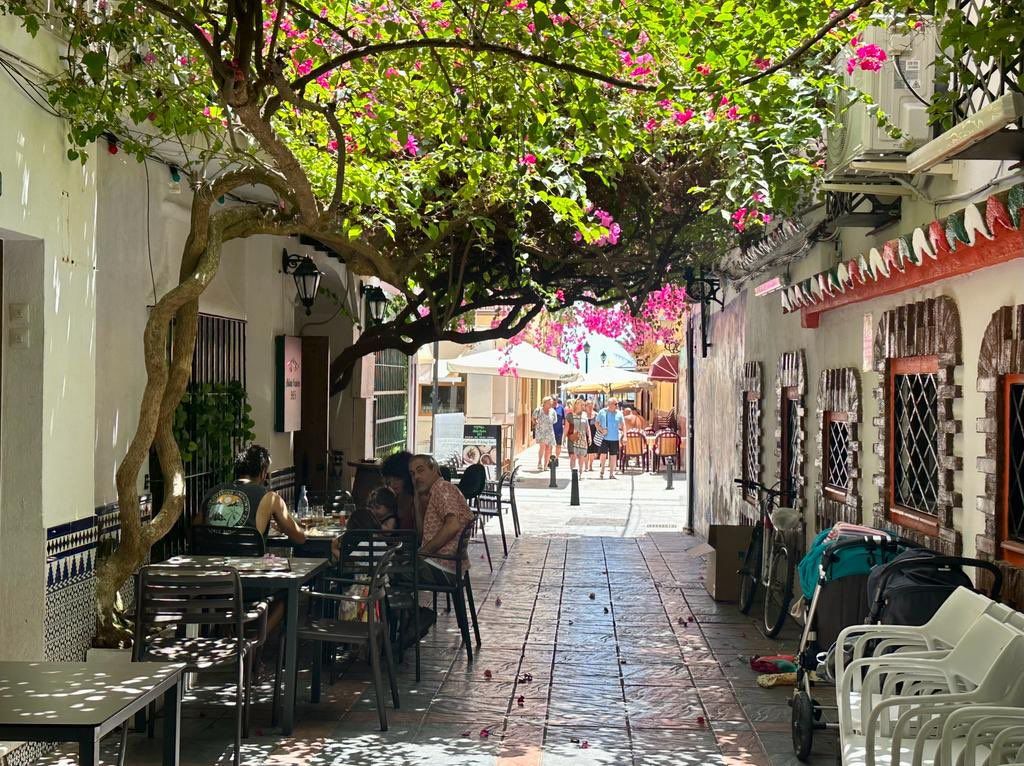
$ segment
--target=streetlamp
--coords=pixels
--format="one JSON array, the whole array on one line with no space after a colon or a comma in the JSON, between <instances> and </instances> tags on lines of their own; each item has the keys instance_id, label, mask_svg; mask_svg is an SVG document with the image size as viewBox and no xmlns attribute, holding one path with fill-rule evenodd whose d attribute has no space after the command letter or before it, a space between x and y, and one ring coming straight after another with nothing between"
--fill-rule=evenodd
<instances>
[{"instance_id":1,"label":"streetlamp","mask_svg":"<svg viewBox=\"0 0 1024 766\"><path fill-rule=\"evenodd\" d=\"M307 317L311 314L311 308L315 300L323 273L317 267L311 257L288 253L286 248L282 256L282 271L286 274L292 274L295 282L300 301L305 308Z\"/></svg>"},{"instance_id":2,"label":"streetlamp","mask_svg":"<svg viewBox=\"0 0 1024 766\"><path fill-rule=\"evenodd\" d=\"M585 374L589 372L589 356L591 349L589 342L590 341L586 341L583 346L584 357L585 367Z\"/></svg>"},{"instance_id":3,"label":"streetlamp","mask_svg":"<svg viewBox=\"0 0 1024 766\"><path fill-rule=\"evenodd\" d=\"M601 362L602 366L606 366L608 356L606 352L602 351L600 355Z\"/></svg>"},{"instance_id":4,"label":"streetlamp","mask_svg":"<svg viewBox=\"0 0 1024 766\"><path fill-rule=\"evenodd\" d=\"M387 296L381 287L377 285L369 285L363 284L361 287L361 294L367 302L368 313L370 318L374 324L379 324L383 317L388 301Z\"/></svg>"}]
</instances>

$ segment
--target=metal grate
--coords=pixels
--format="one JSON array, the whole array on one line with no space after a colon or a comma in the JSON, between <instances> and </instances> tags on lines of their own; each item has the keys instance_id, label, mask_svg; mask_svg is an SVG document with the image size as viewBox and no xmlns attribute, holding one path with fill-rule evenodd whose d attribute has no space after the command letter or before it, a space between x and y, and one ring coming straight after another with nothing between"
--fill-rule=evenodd
<instances>
[{"instance_id":1,"label":"metal grate","mask_svg":"<svg viewBox=\"0 0 1024 766\"><path fill-rule=\"evenodd\" d=\"M409 358L404 354L394 349L387 349L376 354L374 373L375 380L374 425L374 456L380 458L406 447L409 379Z\"/></svg>"},{"instance_id":2,"label":"metal grate","mask_svg":"<svg viewBox=\"0 0 1024 766\"><path fill-rule=\"evenodd\" d=\"M959 56L953 60L954 121L958 123L965 121L982 109L1008 93L1022 91L1021 78L1024 73L1024 49L1018 45L1016 52L999 58L992 57L975 51L975 46L965 43L958 52ZM955 0L956 10L962 17L967 29L974 28L978 34L998 34L989 30L994 29L998 22L1011 23L1009 13L1004 16L1000 13L999 0ZM1024 127L1024 120L1018 120L1011 129L1020 130Z\"/></svg>"},{"instance_id":3,"label":"metal grate","mask_svg":"<svg viewBox=\"0 0 1024 766\"><path fill-rule=\"evenodd\" d=\"M828 429L827 440L828 452L826 456L826 482L827 486L846 492L849 488L849 479L848 462L850 434L848 423L843 421L830 421L826 424Z\"/></svg>"},{"instance_id":4,"label":"metal grate","mask_svg":"<svg viewBox=\"0 0 1024 766\"><path fill-rule=\"evenodd\" d=\"M1008 495L1009 537L1018 540L1024 540L1024 384L1015 384L1008 387L1009 404L1008 463L1009 470Z\"/></svg>"},{"instance_id":5,"label":"metal grate","mask_svg":"<svg viewBox=\"0 0 1024 766\"><path fill-rule=\"evenodd\" d=\"M756 410L757 400L748 398L744 393L743 424L743 434L742 477L749 481L757 481L759 474L758 436ZM753 498L756 493L752 490L744 488L744 497Z\"/></svg>"},{"instance_id":6,"label":"metal grate","mask_svg":"<svg viewBox=\"0 0 1024 766\"><path fill-rule=\"evenodd\" d=\"M930 514L937 514L938 469L937 448L938 427L937 422L937 375L930 373L894 374L893 431L893 486L895 503L906 508Z\"/></svg>"},{"instance_id":7,"label":"metal grate","mask_svg":"<svg viewBox=\"0 0 1024 766\"><path fill-rule=\"evenodd\" d=\"M785 398L786 416L787 461L785 480L782 486L782 491L788 493L786 505L793 505L795 501L795 482L799 469L799 447L798 443L799 433L799 403L797 399Z\"/></svg>"}]
</instances>

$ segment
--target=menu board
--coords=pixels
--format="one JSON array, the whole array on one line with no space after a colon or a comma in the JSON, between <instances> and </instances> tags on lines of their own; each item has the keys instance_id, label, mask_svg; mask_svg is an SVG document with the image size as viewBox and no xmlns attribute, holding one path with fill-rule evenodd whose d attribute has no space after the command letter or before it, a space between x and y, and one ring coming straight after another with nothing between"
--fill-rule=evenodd
<instances>
[{"instance_id":1,"label":"menu board","mask_svg":"<svg viewBox=\"0 0 1024 766\"><path fill-rule=\"evenodd\" d=\"M502 464L501 457L501 425L464 425L462 448L462 462L463 466L479 463L487 467L489 476L498 473Z\"/></svg>"},{"instance_id":2,"label":"menu board","mask_svg":"<svg viewBox=\"0 0 1024 766\"><path fill-rule=\"evenodd\" d=\"M463 446L463 437L465 417L464 413L435 414L433 424L433 454L438 463L443 463L453 458L461 458Z\"/></svg>"}]
</instances>

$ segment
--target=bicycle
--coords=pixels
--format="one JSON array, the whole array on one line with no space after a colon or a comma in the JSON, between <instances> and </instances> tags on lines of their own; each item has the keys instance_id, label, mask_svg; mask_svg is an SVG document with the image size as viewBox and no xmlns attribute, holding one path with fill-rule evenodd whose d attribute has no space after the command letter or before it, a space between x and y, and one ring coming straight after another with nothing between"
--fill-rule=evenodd
<instances>
[{"instance_id":1,"label":"bicycle","mask_svg":"<svg viewBox=\"0 0 1024 766\"><path fill-rule=\"evenodd\" d=\"M758 492L759 517L739 571L740 579L739 608L743 614L749 614L760 585L765 587L763 622L767 637L777 637L785 621L793 594L795 559L789 543L792 534L800 530L802 518L793 508L775 507L776 499L788 494L779 488L779 482L772 488L753 481L735 478L736 485ZM764 546L765 530L771 533L768 545Z\"/></svg>"}]
</instances>

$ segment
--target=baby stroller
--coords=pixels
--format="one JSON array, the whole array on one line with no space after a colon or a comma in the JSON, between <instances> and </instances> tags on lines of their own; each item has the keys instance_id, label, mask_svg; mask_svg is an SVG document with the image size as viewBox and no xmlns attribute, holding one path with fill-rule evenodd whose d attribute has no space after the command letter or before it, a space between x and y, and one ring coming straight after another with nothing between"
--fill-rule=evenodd
<instances>
[{"instance_id":1,"label":"baby stroller","mask_svg":"<svg viewBox=\"0 0 1024 766\"><path fill-rule=\"evenodd\" d=\"M868 596L868 578L872 570L891 561L908 549L908 543L881 531L849 524L838 524L819 533L799 567L800 583L806 605L804 627L797 654L797 679L792 702L792 738L797 759L804 760L810 754L814 730L837 728L838 724L825 720L822 706L812 697L811 671L819 671L819 654L833 646L842 630L851 625L862 624L871 607Z\"/></svg>"}]
</instances>

